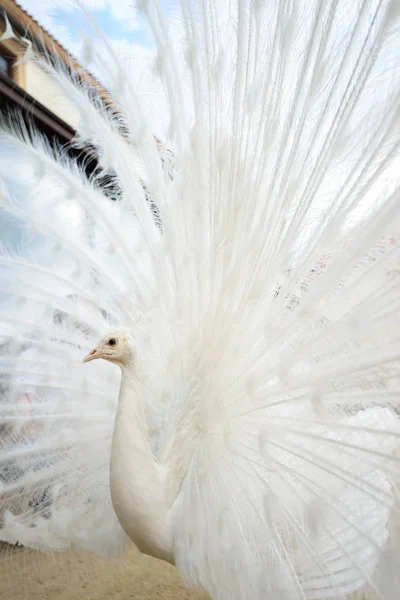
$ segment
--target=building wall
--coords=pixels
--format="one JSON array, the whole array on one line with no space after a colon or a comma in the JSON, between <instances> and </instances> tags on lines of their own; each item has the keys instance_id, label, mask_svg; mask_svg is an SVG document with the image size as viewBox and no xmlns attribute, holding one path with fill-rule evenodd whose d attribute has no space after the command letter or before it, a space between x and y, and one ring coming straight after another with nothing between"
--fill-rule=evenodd
<instances>
[{"instance_id":1,"label":"building wall","mask_svg":"<svg viewBox=\"0 0 400 600\"><path fill-rule=\"evenodd\" d=\"M78 112L68 99L60 88L44 70L38 65L31 61L26 61L25 66L24 89L33 97L69 125L75 129L77 128L79 121L79 116Z\"/></svg>"}]
</instances>

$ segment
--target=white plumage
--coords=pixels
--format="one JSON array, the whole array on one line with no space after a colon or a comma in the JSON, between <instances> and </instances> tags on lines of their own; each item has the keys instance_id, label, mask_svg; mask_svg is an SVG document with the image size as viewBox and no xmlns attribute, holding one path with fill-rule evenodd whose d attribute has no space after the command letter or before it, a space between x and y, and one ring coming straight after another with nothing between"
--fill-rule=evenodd
<instances>
[{"instance_id":1,"label":"white plumage","mask_svg":"<svg viewBox=\"0 0 400 600\"><path fill-rule=\"evenodd\" d=\"M395 0L246 0L181 2L170 22L162 13L158 2L139 2L154 37L157 51L153 74L163 85L169 120L165 141L157 143L146 110L146 94L132 84L105 41L107 62L97 40L84 42L98 68L103 65L119 113L112 115L95 101L86 86L60 66L47 67L79 111L82 125L76 144L94 144L106 171L116 174L119 200L111 202L94 176L90 182L61 148L55 149L15 118L5 119L0 139L15 151L0 166L3 181L1 211L23 230L23 242L16 252L3 246L0 258L1 279L5 282L0 317L3 340L1 362L0 539L46 550L78 546L106 556L121 553L128 535L141 550L176 564L186 585L204 587L215 600L253 600L394 599L399 596L398 562L400 558L399 518L400 270L399 151L400 109L400 4ZM100 339L94 357L107 358L84 366L79 363ZM21 391L34 385L33 403L20 404ZM20 192L13 183L23 171L25 187Z\"/></svg>"}]
</instances>

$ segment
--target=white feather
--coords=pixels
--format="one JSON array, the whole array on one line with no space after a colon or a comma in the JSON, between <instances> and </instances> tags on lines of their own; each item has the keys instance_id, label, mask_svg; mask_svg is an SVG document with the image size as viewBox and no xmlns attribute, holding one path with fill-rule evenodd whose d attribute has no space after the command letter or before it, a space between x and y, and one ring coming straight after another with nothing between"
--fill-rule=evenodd
<instances>
[{"instance_id":1,"label":"white feather","mask_svg":"<svg viewBox=\"0 0 400 600\"><path fill-rule=\"evenodd\" d=\"M396 0L267 0L234 0L224 3L182 2L169 21L156 1L139 3L158 47L154 71L163 84L168 107L169 139L160 144L153 138L145 108L146 98L123 74L111 47L85 39L86 56L95 62L108 53L106 65L116 109L112 114L79 79L60 65L46 67L78 109L83 123L76 145L94 144L104 169L116 174L119 200L114 203L102 193L99 174L88 181L78 165L15 119L5 119L1 138L13 151L0 167L3 183L0 209L21 228L23 240L18 250L1 247L0 265L5 299L0 306L1 347L0 460L0 539L42 549L65 549L75 545L107 556L122 552L126 534L144 551L176 564L186 585L204 587L215 600L272 599L308 600L397 598L395 566L400 557L399 512L400 267L399 156L400 125L399 6ZM136 359L123 367L121 383L113 365L82 366L78 364L100 338L117 329ZM23 170L25 186L21 192L12 184Z\"/></svg>"}]
</instances>

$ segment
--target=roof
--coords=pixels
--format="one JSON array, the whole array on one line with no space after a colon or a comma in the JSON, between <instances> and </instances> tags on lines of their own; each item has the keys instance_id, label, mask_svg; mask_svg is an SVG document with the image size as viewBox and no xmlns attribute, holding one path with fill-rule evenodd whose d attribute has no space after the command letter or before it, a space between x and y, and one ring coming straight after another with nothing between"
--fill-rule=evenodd
<instances>
[{"instance_id":1,"label":"roof","mask_svg":"<svg viewBox=\"0 0 400 600\"><path fill-rule=\"evenodd\" d=\"M88 176L98 168L98 157L92 147L76 148L72 143L76 135L75 130L20 86L18 82L7 74L0 71L0 116L16 110L25 122L38 128L51 144L56 141L65 147L69 155L77 160L83 167ZM30 15L14 0L0 0L0 24L4 19L5 14L16 34L29 39L39 52L47 48L50 54L56 54L69 68L77 70L79 77L86 79L103 100L106 106L110 107L114 105L110 95L92 75L83 69L76 59L70 55L64 47L56 40ZM7 40L6 44L17 43L16 40ZM15 50L10 47L11 51Z\"/></svg>"},{"instance_id":2,"label":"roof","mask_svg":"<svg viewBox=\"0 0 400 600\"><path fill-rule=\"evenodd\" d=\"M19 4L14 0L0 0L0 9L5 12L14 30L21 35L30 39L40 52L40 46L44 47L52 53L56 52L64 63L78 72L79 76L87 80L98 93L102 99L108 103L113 104L112 98L109 93L92 74L82 67L74 56L69 53L63 45L57 40L30 14Z\"/></svg>"},{"instance_id":3,"label":"roof","mask_svg":"<svg viewBox=\"0 0 400 600\"><path fill-rule=\"evenodd\" d=\"M15 0L0 0L0 18L5 13L16 33L31 40L39 52L44 47L51 53L55 52L68 67L76 71L79 77L85 79L98 94L108 109L114 112L118 112L118 108L113 100L111 95L94 76L82 67L74 56L43 27ZM63 144L71 142L77 133L67 124L30 95L6 75L0 73L0 104L3 103L2 108L11 107L17 107L29 123L34 122L44 134L51 138L55 137ZM69 152L92 158L90 162L86 160L85 165L88 171L92 171L97 163L97 158L93 148L88 147L79 152L70 145ZM158 147L164 147L159 138L154 137Z\"/></svg>"}]
</instances>

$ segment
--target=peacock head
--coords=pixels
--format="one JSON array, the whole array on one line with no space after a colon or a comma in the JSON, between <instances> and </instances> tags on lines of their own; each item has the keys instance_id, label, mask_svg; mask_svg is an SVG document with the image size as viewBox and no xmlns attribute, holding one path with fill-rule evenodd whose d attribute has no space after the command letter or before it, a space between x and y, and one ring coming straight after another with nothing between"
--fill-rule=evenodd
<instances>
[{"instance_id":1,"label":"peacock head","mask_svg":"<svg viewBox=\"0 0 400 600\"><path fill-rule=\"evenodd\" d=\"M99 342L99 344L88 353L83 360L84 363L100 358L114 363L122 367L128 365L134 357L134 352L132 342L129 335L129 331L121 329L111 332Z\"/></svg>"}]
</instances>

